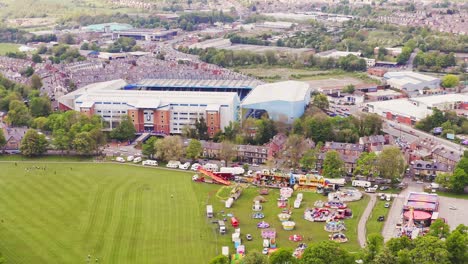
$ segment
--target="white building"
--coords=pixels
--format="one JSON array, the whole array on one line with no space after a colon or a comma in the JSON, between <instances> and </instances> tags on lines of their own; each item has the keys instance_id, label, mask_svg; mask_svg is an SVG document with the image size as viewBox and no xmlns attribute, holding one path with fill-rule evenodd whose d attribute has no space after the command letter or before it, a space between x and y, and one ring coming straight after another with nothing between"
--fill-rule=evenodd
<instances>
[{"instance_id":1,"label":"white building","mask_svg":"<svg viewBox=\"0 0 468 264\"><path fill-rule=\"evenodd\" d=\"M410 99L415 105L429 109L433 109L436 108L443 111L446 110L464 109L468 107L468 95L464 94L445 94L443 95L437 95L421 97L416 97Z\"/></svg>"},{"instance_id":2,"label":"white building","mask_svg":"<svg viewBox=\"0 0 468 264\"><path fill-rule=\"evenodd\" d=\"M205 92L179 91L123 90L127 83L123 80L113 80L89 85L59 98L59 108L63 110L72 109L90 115L96 114L104 119L104 129L112 129L116 127L123 116L129 116L138 132L150 132L164 134L181 134L184 126L194 124L197 119L204 117L208 127L208 134L212 136L233 121L237 120L240 101L237 92Z\"/></svg>"},{"instance_id":3,"label":"white building","mask_svg":"<svg viewBox=\"0 0 468 264\"><path fill-rule=\"evenodd\" d=\"M438 78L413 72L408 71L406 72L388 72L384 74L384 79L386 83L392 87L400 90L405 91L410 95L422 94L424 89L438 89L440 86L440 79Z\"/></svg>"},{"instance_id":4,"label":"white building","mask_svg":"<svg viewBox=\"0 0 468 264\"><path fill-rule=\"evenodd\" d=\"M424 118L429 115L432 114L432 110L428 109L424 107L420 107L416 105L412 102L407 99L398 99L394 100L379 101L365 104L368 108L370 113L375 113L379 115L388 120L392 120L411 125L419 120Z\"/></svg>"}]
</instances>

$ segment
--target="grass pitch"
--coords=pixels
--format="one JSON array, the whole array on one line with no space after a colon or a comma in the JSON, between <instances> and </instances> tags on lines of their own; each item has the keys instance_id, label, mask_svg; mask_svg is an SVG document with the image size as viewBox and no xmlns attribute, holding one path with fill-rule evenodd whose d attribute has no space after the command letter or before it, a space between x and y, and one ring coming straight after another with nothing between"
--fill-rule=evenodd
<instances>
[{"instance_id":1,"label":"grass pitch","mask_svg":"<svg viewBox=\"0 0 468 264\"><path fill-rule=\"evenodd\" d=\"M13 162L0 164L0 250L6 258L6 263L85 263L90 254L92 263L204 263L214 256L217 249L215 235L205 219L205 205L210 194L214 194L219 186L204 184L193 184L189 173L114 164L62 163L34 163Z\"/></svg>"},{"instance_id":2,"label":"grass pitch","mask_svg":"<svg viewBox=\"0 0 468 264\"><path fill-rule=\"evenodd\" d=\"M0 43L0 55L4 55L8 52L17 52L18 50L18 46L17 44L7 43Z\"/></svg>"}]
</instances>

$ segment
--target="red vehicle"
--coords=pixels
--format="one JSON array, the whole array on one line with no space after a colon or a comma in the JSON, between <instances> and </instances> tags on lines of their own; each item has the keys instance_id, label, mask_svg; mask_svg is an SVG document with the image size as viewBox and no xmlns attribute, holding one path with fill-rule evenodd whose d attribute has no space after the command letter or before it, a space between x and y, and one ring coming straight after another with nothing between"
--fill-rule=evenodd
<instances>
[{"instance_id":1,"label":"red vehicle","mask_svg":"<svg viewBox=\"0 0 468 264\"><path fill-rule=\"evenodd\" d=\"M237 218L236 217L232 217L231 220L231 224L234 228L238 228L239 226L239 222Z\"/></svg>"}]
</instances>

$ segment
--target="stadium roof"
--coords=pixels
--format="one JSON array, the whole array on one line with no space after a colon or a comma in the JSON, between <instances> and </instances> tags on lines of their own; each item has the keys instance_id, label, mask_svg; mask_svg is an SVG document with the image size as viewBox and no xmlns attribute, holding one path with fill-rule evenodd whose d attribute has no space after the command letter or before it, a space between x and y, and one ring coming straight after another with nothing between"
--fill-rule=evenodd
<instances>
[{"instance_id":1,"label":"stadium roof","mask_svg":"<svg viewBox=\"0 0 468 264\"><path fill-rule=\"evenodd\" d=\"M140 82L134 85L137 87L176 87L199 88L237 88L252 89L261 83L255 80L202 80L168 79L145 79Z\"/></svg>"},{"instance_id":2,"label":"stadium roof","mask_svg":"<svg viewBox=\"0 0 468 264\"><path fill-rule=\"evenodd\" d=\"M242 104L245 105L253 104L272 101L284 101L295 102L303 100L306 98L307 94L310 94L310 87L308 83L297 81L286 81L280 82L260 85L255 88L244 100Z\"/></svg>"}]
</instances>

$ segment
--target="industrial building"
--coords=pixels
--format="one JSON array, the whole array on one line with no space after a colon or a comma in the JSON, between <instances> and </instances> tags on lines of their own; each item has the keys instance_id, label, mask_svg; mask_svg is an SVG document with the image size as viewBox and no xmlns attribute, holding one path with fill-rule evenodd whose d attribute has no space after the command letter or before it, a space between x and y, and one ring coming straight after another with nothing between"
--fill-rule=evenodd
<instances>
[{"instance_id":1,"label":"industrial building","mask_svg":"<svg viewBox=\"0 0 468 264\"><path fill-rule=\"evenodd\" d=\"M454 110L459 109L468 110L468 96L465 94L445 94L441 95L437 95L411 98L410 100L416 105L430 109L436 108L442 111L447 110Z\"/></svg>"},{"instance_id":2,"label":"industrial building","mask_svg":"<svg viewBox=\"0 0 468 264\"><path fill-rule=\"evenodd\" d=\"M162 41L170 39L177 35L177 31L175 30L165 30L141 29L127 29L129 30L124 30L114 31L112 35L112 39L117 39L122 37L126 37L136 39L134 40L156 41Z\"/></svg>"},{"instance_id":3,"label":"industrial building","mask_svg":"<svg viewBox=\"0 0 468 264\"><path fill-rule=\"evenodd\" d=\"M438 78L413 72L408 71L406 72L388 72L384 74L384 79L388 85L394 88L404 91L408 93L408 95L413 95L422 94L424 89L438 89L440 86L440 79Z\"/></svg>"},{"instance_id":4,"label":"industrial building","mask_svg":"<svg viewBox=\"0 0 468 264\"><path fill-rule=\"evenodd\" d=\"M267 112L270 118L276 121L282 121L288 123L292 123L294 119L301 117L305 110L306 106L310 103L311 91L309 84L297 81L285 81L275 83L259 85L244 99L241 105L246 111L245 117L255 116L255 111L262 111Z\"/></svg>"},{"instance_id":5,"label":"industrial building","mask_svg":"<svg viewBox=\"0 0 468 264\"><path fill-rule=\"evenodd\" d=\"M201 80L165 79L145 79L138 83L125 86L125 90L136 89L141 90L164 91L180 91L203 92L233 92L237 93L241 100L252 90L262 82L250 79L242 80Z\"/></svg>"},{"instance_id":6,"label":"industrial building","mask_svg":"<svg viewBox=\"0 0 468 264\"><path fill-rule=\"evenodd\" d=\"M89 25L85 27L83 27L83 30L89 32L95 32L108 33L121 30L130 30L134 28L130 24L118 23L104 23L102 24L97 24Z\"/></svg>"},{"instance_id":7,"label":"industrial building","mask_svg":"<svg viewBox=\"0 0 468 264\"><path fill-rule=\"evenodd\" d=\"M122 79L92 84L81 88L59 98L59 109L64 110L75 110L90 115L96 114L102 117L104 129L113 129L118 125L122 117L126 115L130 117L138 133L148 132L162 135L175 134L181 134L184 126L193 125L198 118L204 117L208 127L208 133L211 137L231 122L237 120L240 101L237 92L206 92L176 91L132 90L124 89L128 84Z\"/></svg>"}]
</instances>

